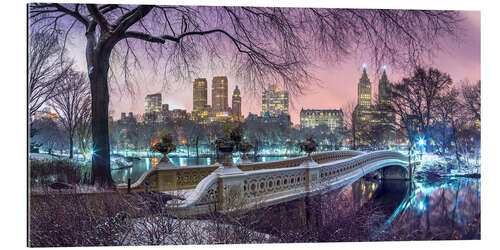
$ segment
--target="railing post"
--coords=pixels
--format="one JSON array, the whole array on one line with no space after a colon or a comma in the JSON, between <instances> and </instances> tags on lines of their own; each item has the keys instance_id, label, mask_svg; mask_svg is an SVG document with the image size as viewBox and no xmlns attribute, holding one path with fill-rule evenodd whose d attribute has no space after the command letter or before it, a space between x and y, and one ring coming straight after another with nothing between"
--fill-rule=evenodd
<instances>
[{"instance_id":1,"label":"railing post","mask_svg":"<svg viewBox=\"0 0 500 250\"><path fill-rule=\"evenodd\" d=\"M227 210L229 206L234 205L235 202L239 202L243 196L243 184L245 173L236 166L232 161L232 152L224 152L225 158L223 162L219 168L214 171L217 175L217 189L218 193L217 200L217 211L220 212Z\"/></svg>"},{"instance_id":2,"label":"railing post","mask_svg":"<svg viewBox=\"0 0 500 250\"><path fill-rule=\"evenodd\" d=\"M319 177L319 169L315 168L314 167L318 166L318 162L317 164L309 154L301 165L305 168L305 184L304 182L305 188L305 192L309 192L313 190L314 186L314 183L318 181Z\"/></svg>"}]
</instances>

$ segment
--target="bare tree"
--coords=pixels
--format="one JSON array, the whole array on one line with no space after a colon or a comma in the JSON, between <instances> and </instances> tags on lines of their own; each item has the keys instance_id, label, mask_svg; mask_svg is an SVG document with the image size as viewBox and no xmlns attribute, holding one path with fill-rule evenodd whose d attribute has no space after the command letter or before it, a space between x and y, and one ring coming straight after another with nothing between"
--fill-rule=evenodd
<instances>
[{"instance_id":1,"label":"bare tree","mask_svg":"<svg viewBox=\"0 0 500 250\"><path fill-rule=\"evenodd\" d=\"M459 129L457 125L457 120L465 118L461 114L460 110L463 110L464 105L460 102L459 98L459 91L455 88L451 88L450 90L440 95L437 101L437 103L433 112L436 117L435 123L434 121L435 126L439 128L440 136L433 136L436 140L441 142L441 150L444 155L445 150L448 146L446 132L450 126L452 129L452 139L455 143L456 151L458 151L458 147L457 136ZM458 153L456 153L457 159L459 159Z\"/></svg>"},{"instance_id":2,"label":"bare tree","mask_svg":"<svg viewBox=\"0 0 500 250\"><path fill-rule=\"evenodd\" d=\"M190 78L199 70L200 57L208 58L212 65L230 64L230 68L252 88L262 87L270 82L279 82L292 93L301 93L314 78L307 69L313 60L320 58L335 62L357 49L367 49L376 63L389 62L399 65L419 62L431 50L439 47L441 37L456 34L461 18L456 11L340 9L287 8L163 6L143 5L136 6L111 4L96 5L36 3L29 6L30 25L43 29L63 31L65 39L71 31L86 37L86 54L88 73L91 84L92 104L92 132L95 154L92 160L93 183L103 186L113 186L110 171L108 127L107 129L109 94L108 75L120 71L114 67L120 66L122 75L128 80L132 66L141 66L140 62L146 58L155 70L162 69L166 79L183 77Z\"/></svg>"},{"instance_id":3,"label":"bare tree","mask_svg":"<svg viewBox=\"0 0 500 250\"><path fill-rule=\"evenodd\" d=\"M29 38L28 79L29 116L31 118L39 108L54 96L57 84L60 83L72 65L63 57L61 57L62 49L59 45L57 37L45 32L35 32L30 34Z\"/></svg>"},{"instance_id":4,"label":"bare tree","mask_svg":"<svg viewBox=\"0 0 500 250\"><path fill-rule=\"evenodd\" d=\"M64 137L64 131L53 118L45 117L41 119L35 119L30 126L38 132L30 139L32 143L35 143L39 147L47 151L49 155L53 155L55 150L61 150L67 146L67 141Z\"/></svg>"},{"instance_id":5,"label":"bare tree","mask_svg":"<svg viewBox=\"0 0 500 250\"><path fill-rule=\"evenodd\" d=\"M86 161L88 156L92 149L91 146L91 100L90 95L87 94L87 98L84 101L81 107L81 111L76 124L76 144L79 151L83 156Z\"/></svg>"},{"instance_id":6,"label":"bare tree","mask_svg":"<svg viewBox=\"0 0 500 250\"><path fill-rule=\"evenodd\" d=\"M479 81L475 84L471 84L467 81L466 81L462 88L462 93L466 110L471 114L471 118L475 120L481 120L481 81Z\"/></svg>"},{"instance_id":7,"label":"bare tree","mask_svg":"<svg viewBox=\"0 0 500 250\"><path fill-rule=\"evenodd\" d=\"M353 120L353 113L355 109L356 105L356 101L352 100L342 107L342 110L344 115L343 119L344 125L344 132L347 136L347 138L351 141L352 145L351 145L353 149L356 149L355 138L355 128Z\"/></svg>"},{"instance_id":8,"label":"bare tree","mask_svg":"<svg viewBox=\"0 0 500 250\"><path fill-rule=\"evenodd\" d=\"M85 74L73 71L70 71L61 84L57 86L57 95L52 98L50 105L55 111L60 121L67 133L69 144L69 158L73 158L73 152L74 138L76 131L82 120L82 116L86 114L86 101L90 95L89 90L88 81Z\"/></svg>"},{"instance_id":9,"label":"bare tree","mask_svg":"<svg viewBox=\"0 0 500 250\"><path fill-rule=\"evenodd\" d=\"M400 127L408 130L408 125L416 122L418 126L418 130L423 133L428 139L429 137L430 126L434 118L433 116L433 112L438 104L439 97L452 86L452 81L449 75L436 69L430 68L426 70L418 66L411 77L407 78L403 78L401 82L394 85L393 88L393 107L398 117ZM411 116L412 122L408 121Z\"/></svg>"}]
</instances>

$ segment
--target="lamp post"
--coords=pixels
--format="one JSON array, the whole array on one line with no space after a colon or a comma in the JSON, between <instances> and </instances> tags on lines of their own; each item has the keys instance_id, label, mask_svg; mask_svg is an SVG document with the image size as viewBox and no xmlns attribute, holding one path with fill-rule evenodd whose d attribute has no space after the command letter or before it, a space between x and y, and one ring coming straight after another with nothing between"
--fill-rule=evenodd
<instances>
[{"instance_id":1,"label":"lamp post","mask_svg":"<svg viewBox=\"0 0 500 250\"><path fill-rule=\"evenodd\" d=\"M420 149L420 160L422 160L423 150L426 144L426 142L424 138L419 138L417 142L418 145Z\"/></svg>"}]
</instances>

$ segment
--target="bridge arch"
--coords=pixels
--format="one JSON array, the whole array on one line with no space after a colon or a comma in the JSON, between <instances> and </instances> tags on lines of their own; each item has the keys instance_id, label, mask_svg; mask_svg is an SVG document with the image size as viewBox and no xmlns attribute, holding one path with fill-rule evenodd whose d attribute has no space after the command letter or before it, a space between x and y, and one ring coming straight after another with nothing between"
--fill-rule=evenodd
<instances>
[{"instance_id":1,"label":"bridge arch","mask_svg":"<svg viewBox=\"0 0 500 250\"><path fill-rule=\"evenodd\" d=\"M244 171L235 171L236 167L221 167L203 179L183 202L174 205L173 209L186 216L206 213L209 204L217 204L217 210L226 211L225 204L233 199L240 199L248 201L248 208L256 206L264 207L318 194L341 189L366 175L375 171L380 171L384 179L408 179L408 158L401 153L390 151L376 151L357 155L345 159L324 163L311 162L307 157L299 166L289 166L282 168L274 168ZM253 191L252 184L259 183ZM275 186L274 181L281 181ZM269 186L265 183L274 183Z\"/></svg>"}]
</instances>

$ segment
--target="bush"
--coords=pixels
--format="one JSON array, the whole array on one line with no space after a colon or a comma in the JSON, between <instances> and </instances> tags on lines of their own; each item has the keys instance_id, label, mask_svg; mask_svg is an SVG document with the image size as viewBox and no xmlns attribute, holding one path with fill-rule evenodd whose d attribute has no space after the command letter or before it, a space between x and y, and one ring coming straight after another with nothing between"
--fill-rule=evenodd
<instances>
[{"instance_id":1,"label":"bush","mask_svg":"<svg viewBox=\"0 0 500 250\"><path fill-rule=\"evenodd\" d=\"M51 194L31 195L30 200L29 243L29 247L58 247L83 246L123 245L123 244L131 228L127 220L132 208L122 195L115 192L102 192L104 193L84 194L73 193L65 194Z\"/></svg>"},{"instance_id":2,"label":"bush","mask_svg":"<svg viewBox=\"0 0 500 250\"><path fill-rule=\"evenodd\" d=\"M62 182L72 184L76 184L84 182L84 178L82 178L85 173L86 166L69 160L60 159L54 160L44 160L30 159L29 173L30 181L31 185L38 184L46 184L54 182Z\"/></svg>"}]
</instances>

